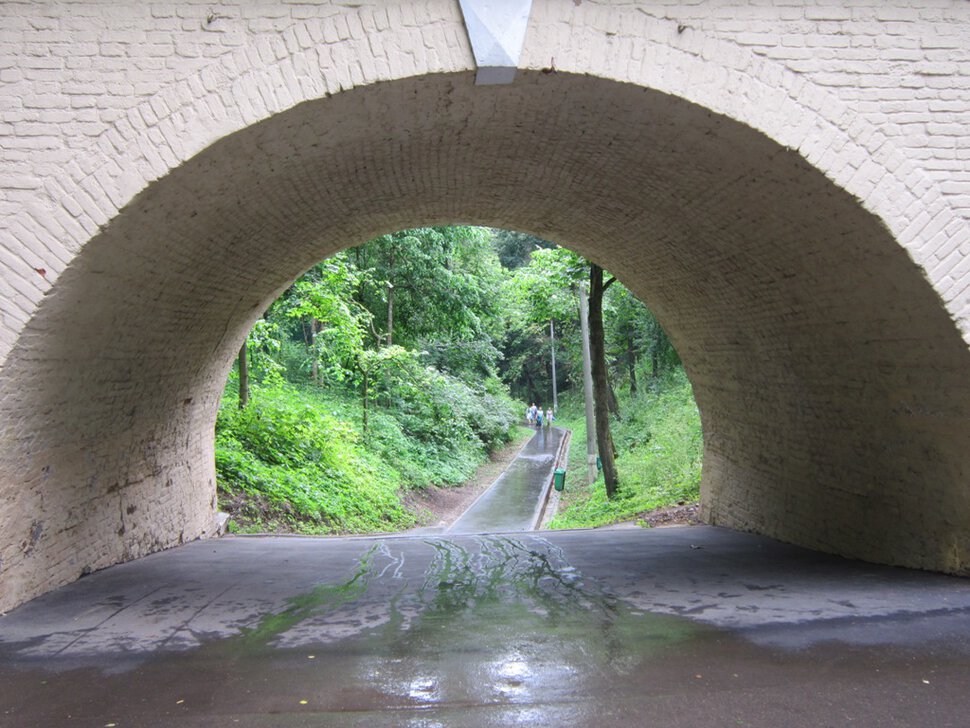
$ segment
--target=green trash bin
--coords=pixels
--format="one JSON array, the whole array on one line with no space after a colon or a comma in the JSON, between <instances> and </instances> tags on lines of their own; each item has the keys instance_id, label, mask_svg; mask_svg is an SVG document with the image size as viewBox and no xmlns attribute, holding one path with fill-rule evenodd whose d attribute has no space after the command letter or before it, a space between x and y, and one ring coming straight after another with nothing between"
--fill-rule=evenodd
<instances>
[{"instance_id":1,"label":"green trash bin","mask_svg":"<svg viewBox=\"0 0 970 728\"><path fill-rule=\"evenodd\" d=\"M564 486L566 473L566 469L559 468L554 471L554 486L557 491L564 491Z\"/></svg>"}]
</instances>

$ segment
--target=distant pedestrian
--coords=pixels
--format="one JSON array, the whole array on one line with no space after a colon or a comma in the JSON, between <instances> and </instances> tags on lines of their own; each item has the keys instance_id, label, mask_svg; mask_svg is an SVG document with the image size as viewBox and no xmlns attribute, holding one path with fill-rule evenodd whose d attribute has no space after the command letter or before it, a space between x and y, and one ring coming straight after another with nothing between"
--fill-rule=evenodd
<instances>
[{"instance_id":1,"label":"distant pedestrian","mask_svg":"<svg viewBox=\"0 0 970 728\"><path fill-rule=\"evenodd\" d=\"M535 403L533 402L527 410L527 421L530 426L535 424L536 417L538 411Z\"/></svg>"},{"instance_id":2,"label":"distant pedestrian","mask_svg":"<svg viewBox=\"0 0 970 728\"><path fill-rule=\"evenodd\" d=\"M543 412L540 406L537 410L535 418L535 425L538 429L542 427L543 419Z\"/></svg>"},{"instance_id":3,"label":"distant pedestrian","mask_svg":"<svg viewBox=\"0 0 970 728\"><path fill-rule=\"evenodd\" d=\"M547 409L544 416L543 421L543 426L547 428L551 427L554 417L553 413L551 409Z\"/></svg>"}]
</instances>

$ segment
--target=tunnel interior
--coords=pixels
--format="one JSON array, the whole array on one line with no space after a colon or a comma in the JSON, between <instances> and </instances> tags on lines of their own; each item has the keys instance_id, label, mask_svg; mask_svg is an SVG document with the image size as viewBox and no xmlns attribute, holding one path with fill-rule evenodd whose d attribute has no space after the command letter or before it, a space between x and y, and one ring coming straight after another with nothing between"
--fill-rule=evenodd
<instances>
[{"instance_id":1,"label":"tunnel interior","mask_svg":"<svg viewBox=\"0 0 970 728\"><path fill-rule=\"evenodd\" d=\"M611 271L657 314L685 364L701 413L704 435L703 514L708 522L756 532L815 549L886 563L961 573L970 568L970 456L964 427L970 408L967 347L924 274L878 218L799 155L749 127L679 98L629 84L567 73L522 72L511 86L475 87L473 73L429 75L369 86L303 103L222 139L146 188L88 242L47 295L0 372L5 482L0 497L2 609L91 570L212 533L215 503L213 424L225 377L251 324L294 277L322 258L387 232L422 225L472 224L521 230L561 243Z\"/></svg>"}]
</instances>

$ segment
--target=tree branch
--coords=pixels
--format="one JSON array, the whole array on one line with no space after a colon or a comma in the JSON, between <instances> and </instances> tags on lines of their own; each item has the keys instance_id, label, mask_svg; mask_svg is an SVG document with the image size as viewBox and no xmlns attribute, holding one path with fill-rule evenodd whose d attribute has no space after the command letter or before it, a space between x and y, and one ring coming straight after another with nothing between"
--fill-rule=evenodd
<instances>
[{"instance_id":1,"label":"tree branch","mask_svg":"<svg viewBox=\"0 0 970 728\"><path fill-rule=\"evenodd\" d=\"M607 281L603 284L603 289L604 293L611 285L617 281L617 280L616 276L612 277Z\"/></svg>"}]
</instances>

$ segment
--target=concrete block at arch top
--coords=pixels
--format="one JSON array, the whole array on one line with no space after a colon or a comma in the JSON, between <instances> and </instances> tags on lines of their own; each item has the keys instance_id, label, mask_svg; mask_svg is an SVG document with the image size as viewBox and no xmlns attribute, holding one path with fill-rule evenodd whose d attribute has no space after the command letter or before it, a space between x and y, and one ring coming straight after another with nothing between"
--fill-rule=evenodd
<instances>
[{"instance_id":1,"label":"concrete block at arch top","mask_svg":"<svg viewBox=\"0 0 970 728\"><path fill-rule=\"evenodd\" d=\"M0 610L81 574L213 532L213 420L224 377L247 328L287 280L330 253L396 228L458 221L524 229L567 244L618 274L660 317L685 361L701 409L705 441L703 500L708 520L832 552L910 566L963 573L970 563L970 391L968 385L970 197L962 181L970 172L970 5L959 1L909 9L890 19L883 2L854 3L850 17L829 18L817 4L630 2L533 1L513 84L476 86L477 56L458 2L299 5L273 1L205 6L92 1L63 6L43 2L0 4L0 163L0 535Z\"/></svg>"},{"instance_id":2,"label":"concrete block at arch top","mask_svg":"<svg viewBox=\"0 0 970 728\"><path fill-rule=\"evenodd\" d=\"M460 0L465 23L474 52L477 66L476 83L484 85L511 83L514 78L522 48L533 0Z\"/></svg>"}]
</instances>

